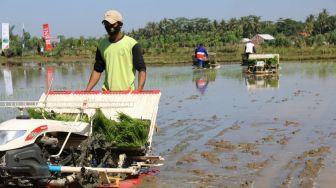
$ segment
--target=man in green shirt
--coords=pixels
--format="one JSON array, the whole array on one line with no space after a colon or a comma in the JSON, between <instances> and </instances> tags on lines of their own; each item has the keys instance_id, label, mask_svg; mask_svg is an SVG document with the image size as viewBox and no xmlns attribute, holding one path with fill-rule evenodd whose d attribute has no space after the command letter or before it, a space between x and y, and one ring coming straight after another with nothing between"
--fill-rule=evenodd
<instances>
[{"instance_id":1,"label":"man in green shirt","mask_svg":"<svg viewBox=\"0 0 336 188\"><path fill-rule=\"evenodd\" d=\"M135 90L135 79L136 71L138 71L138 90L143 90L146 79L146 66L142 55L140 46L136 40L122 33L121 30L123 23L122 15L117 10L108 10L105 14L102 22L108 34L108 37L100 41L97 48L94 68L91 74L90 79L85 90L90 92L100 79L102 73L105 69L105 79L103 87L103 90L113 91L130 90Z\"/></svg>"}]
</instances>

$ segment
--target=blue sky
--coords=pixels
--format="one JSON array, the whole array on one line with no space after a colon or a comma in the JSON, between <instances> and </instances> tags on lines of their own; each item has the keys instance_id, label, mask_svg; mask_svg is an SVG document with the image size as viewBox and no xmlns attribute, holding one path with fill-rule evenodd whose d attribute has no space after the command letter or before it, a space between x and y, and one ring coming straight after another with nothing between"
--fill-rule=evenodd
<instances>
[{"instance_id":1,"label":"blue sky","mask_svg":"<svg viewBox=\"0 0 336 188\"><path fill-rule=\"evenodd\" d=\"M129 31L134 28L144 27L147 22L152 21L159 21L164 18L171 18L184 17L189 18L206 17L212 20L227 20L233 17L238 17L252 15L260 16L262 20L270 20L275 21L281 18L289 18L300 21L304 21L309 14L317 15L325 7L332 16L336 14L336 0L171 0L167 1L161 0L52 0L0 0L0 22L6 22L16 26L15 33L18 33L24 23L26 31L30 32L34 36L42 36L42 23L48 23L50 27L50 32L51 36L64 35L67 37L77 37L81 36L90 37L102 36L105 32L101 24L102 17L105 11L111 9L119 10L123 14L124 20L124 30Z\"/></svg>"}]
</instances>

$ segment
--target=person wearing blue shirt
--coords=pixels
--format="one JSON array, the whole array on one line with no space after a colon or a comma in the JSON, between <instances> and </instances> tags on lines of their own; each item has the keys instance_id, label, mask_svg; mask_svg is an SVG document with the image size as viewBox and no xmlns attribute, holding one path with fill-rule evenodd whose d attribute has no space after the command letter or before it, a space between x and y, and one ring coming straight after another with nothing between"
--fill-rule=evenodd
<instances>
[{"instance_id":1,"label":"person wearing blue shirt","mask_svg":"<svg viewBox=\"0 0 336 188\"><path fill-rule=\"evenodd\" d=\"M208 54L206 49L205 48L202 43L200 44L199 44L195 50L195 56L198 62L198 68L203 68L204 66L204 61L208 58Z\"/></svg>"}]
</instances>

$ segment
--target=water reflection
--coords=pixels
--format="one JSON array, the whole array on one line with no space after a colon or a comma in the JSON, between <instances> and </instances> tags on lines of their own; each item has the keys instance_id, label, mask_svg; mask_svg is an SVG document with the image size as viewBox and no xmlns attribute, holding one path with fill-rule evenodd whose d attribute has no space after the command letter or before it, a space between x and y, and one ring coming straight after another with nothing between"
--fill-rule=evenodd
<instances>
[{"instance_id":1,"label":"water reflection","mask_svg":"<svg viewBox=\"0 0 336 188\"><path fill-rule=\"evenodd\" d=\"M193 74L192 81L196 83L195 84L197 90L200 94L204 95L205 92L210 82L214 82L216 80L217 70L215 69L206 69L208 70L200 69L195 69L194 71L193 69Z\"/></svg>"},{"instance_id":2,"label":"water reflection","mask_svg":"<svg viewBox=\"0 0 336 188\"><path fill-rule=\"evenodd\" d=\"M0 68L0 101L34 101L38 100L42 93L49 89L48 84L52 90L80 90L84 89L86 85L92 70L92 64L74 63L56 63L50 62L46 63L32 62L27 63L22 63L18 65L13 63L1 63ZM0 122L11 117L15 117L17 114L17 109L0 108ZM102 83L99 81L95 89L100 89ZM54 69L53 74L51 74L50 69Z\"/></svg>"},{"instance_id":3,"label":"water reflection","mask_svg":"<svg viewBox=\"0 0 336 188\"><path fill-rule=\"evenodd\" d=\"M4 81L5 87L5 92L7 96L12 95L13 93L13 89L12 74L11 70L7 69L4 69L3 72Z\"/></svg>"},{"instance_id":4,"label":"water reflection","mask_svg":"<svg viewBox=\"0 0 336 188\"><path fill-rule=\"evenodd\" d=\"M264 75L246 74L244 74L245 82L246 86L248 90L261 89L278 89L279 87L279 76L278 74Z\"/></svg>"},{"instance_id":5,"label":"water reflection","mask_svg":"<svg viewBox=\"0 0 336 188\"><path fill-rule=\"evenodd\" d=\"M0 67L0 100L37 100L40 94L46 90L46 82L51 79L47 77L48 69L55 69L52 75L48 75L53 77L52 90L62 90L66 89L71 90L80 90L84 88L90 75L90 71L92 70L92 64L82 64L68 63L61 66L56 63L23 63L19 66L12 64L6 63ZM10 91L10 82L13 89ZM96 89L100 89L99 84Z\"/></svg>"},{"instance_id":6,"label":"water reflection","mask_svg":"<svg viewBox=\"0 0 336 188\"><path fill-rule=\"evenodd\" d=\"M47 67L47 71L46 84L46 90L49 90L47 91L51 90L52 83L54 75L54 68L52 67Z\"/></svg>"}]
</instances>

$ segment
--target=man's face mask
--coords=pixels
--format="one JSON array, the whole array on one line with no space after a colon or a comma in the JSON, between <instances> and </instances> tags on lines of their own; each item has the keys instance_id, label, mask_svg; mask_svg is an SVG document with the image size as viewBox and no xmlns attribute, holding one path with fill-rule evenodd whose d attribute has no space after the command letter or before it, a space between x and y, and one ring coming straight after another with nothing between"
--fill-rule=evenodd
<instances>
[{"instance_id":1,"label":"man's face mask","mask_svg":"<svg viewBox=\"0 0 336 188\"><path fill-rule=\"evenodd\" d=\"M104 26L107 32L110 36L116 36L120 30L120 26L116 23L117 24L111 24L107 22L104 22Z\"/></svg>"}]
</instances>

